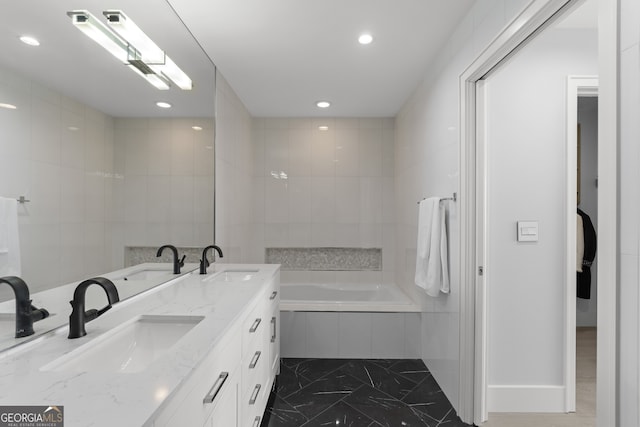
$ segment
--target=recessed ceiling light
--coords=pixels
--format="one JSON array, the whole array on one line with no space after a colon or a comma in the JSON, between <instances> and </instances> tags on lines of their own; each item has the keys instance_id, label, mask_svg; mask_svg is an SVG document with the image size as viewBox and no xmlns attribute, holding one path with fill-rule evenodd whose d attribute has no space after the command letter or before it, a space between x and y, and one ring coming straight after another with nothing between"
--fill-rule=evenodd
<instances>
[{"instance_id":1,"label":"recessed ceiling light","mask_svg":"<svg viewBox=\"0 0 640 427\"><path fill-rule=\"evenodd\" d=\"M167 102L159 101L160 102L156 102L156 105L161 108L171 108L172 106L171 104Z\"/></svg>"},{"instance_id":2,"label":"recessed ceiling light","mask_svg":"<svg viewBox=\"0 0 640 427\"><path fill-rule=\"evenodd\" d=\"M359 36L358 41L360 44L367 45L373 42L373 37L369 34L363 34Z\"/></svg>"},{"instance_id":3,"label":"recessed ceiling light","mask_svg":"<svg viewBox=\"0 0 640 427\"><path fill-rule=\"evenodd\" d=\"M200 126L192 126L192 129L196 131L200 131L204 129Z\"/></svg>"},{"instance_id":4,"label":"recessed ceiling light","mask_svg":"<svg viewBox=\"0 0 640 427\"><path fill-rule=\"evenodd\" d=\"M330 128L329 127L325 125L320 125L322 126L318 126L318 129L321 131L326 131Z\"/></svg>"},{"instance_id":5,"label":"recessed ceiling light","mask_svg":"<svg viewBox=\"0 0 640 427\"><path fill-rule=\"evenodd\" d=\"M31 46L38 46L41 44L40 43L36 38L29 36L24 35L26 36L21 36L19 39L24 43Z\"/></svg>"},{"instance_id":6,"label":"recessed ceiling light","mask_svg":"<svg viewBox=\"0 0 640 427\"><path fill-rule=\"evenodd\" d=\"M15 105L6 103L0 103L0 108L11 109L17 109L17 107Z\"/></svg>"},{"instance_id":7,"label":"recessed ceiling light","mask_svg":"<svg viewBox=\"0 0 640 427\"><path fill-rule=\"evenodd\" d=\"M320 101L316 102L317 107L322 108L327 108L331 105L330 102L326 101Z\"/></svg>"}]
</instances>

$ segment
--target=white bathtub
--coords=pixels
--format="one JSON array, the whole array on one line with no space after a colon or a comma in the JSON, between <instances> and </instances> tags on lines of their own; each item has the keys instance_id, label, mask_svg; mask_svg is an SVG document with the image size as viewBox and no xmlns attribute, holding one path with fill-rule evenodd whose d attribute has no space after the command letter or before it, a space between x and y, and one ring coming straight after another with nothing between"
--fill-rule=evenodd
<instances>
[{"instance_id":1,"label":"white bathtub","mask_svg":"<svg viewBox=\"0 0 640 427\"><path fill-rule=\"evenodd\" d=\"M418 308L403 291L394 285L370 284L303 284L281 283L281 298L280 307L281 311L338 311L357 312L361 311L368 312L418 312Z\"/></svg>"}]
</instances>

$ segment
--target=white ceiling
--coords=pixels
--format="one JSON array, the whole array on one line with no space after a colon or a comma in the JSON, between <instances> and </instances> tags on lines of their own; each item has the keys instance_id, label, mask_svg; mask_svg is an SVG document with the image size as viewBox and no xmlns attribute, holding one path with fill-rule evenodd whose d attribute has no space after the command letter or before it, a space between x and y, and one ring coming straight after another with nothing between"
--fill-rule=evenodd
<instances>
[{"instance_id":1,"label":"white ceiling","mask_svg":"<svg viewBox=\"0 0 640 427\"><path fill-rule=\"evenodd\" d=\"M394 116L422 80L435 55L475 0L214 0L195 3L191 0L168 0L224 75L253 116L265 117L316 116ZM366 46L358 45L357 38L364 31L374 36L373 43ZM328 110L318 110L314 102L327 99L332 105Z\"/></svg>"},{"instance_id":2,"label":"white ceiling","mask_svg":"<svg viewBox=\"0 0 640 427\"><path fill-rule=\"evenodd\" d=\"M0 22L0 67L8 68L114 116L211 116L213 112L213 61L237 93L252 115L264 117L303 116L394 116L423 78L434 56L475 0L211 0L207 1L181 0L54 0L21 0L4 2ZM66 11L86 8L101 19L103 9L122 9L194 80L195 88L193 92L156 90L72 26ZM19 43L18 36L28 33L40 39L42 45L36 48ZM357 44L358 34L367 31L374 36L373 44L366 46ZM168 100L175 105L170 111L161 111L151 105L158 100ZM320 110L313 104L319 99L328 99L334 104L328 110ZM10 89L0 86L0 98L10 96Z\"/></svg>"}]
</instances>

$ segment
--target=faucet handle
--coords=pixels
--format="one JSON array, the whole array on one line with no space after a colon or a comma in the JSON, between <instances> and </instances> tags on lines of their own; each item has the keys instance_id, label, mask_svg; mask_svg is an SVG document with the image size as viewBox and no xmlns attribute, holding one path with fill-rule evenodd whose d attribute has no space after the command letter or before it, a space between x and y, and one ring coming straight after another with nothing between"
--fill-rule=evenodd
<instances>
[{"instance_id":1,"label":"faucet handle","mask_svg":"<svg viewBox=\"0 0 640 427\"><path fill-rule=\"evenodd\" d=\"M94 320L103 314L107 311L112 308L112 304L110 304L99 310L95 309L86 310L85 315L85 322L88 322Z\"/></svg>"},{"instance_id":2,"label":"faucet handle","mask_svg":"<svg viewBox=\"0 0 640 427\"><path fill-rule=\"evenodd\" d=\"M187 255L183 255L179 262L180 267L183 267L184 265L184 263L186 256Z\"/></svg>"}]
</instances>

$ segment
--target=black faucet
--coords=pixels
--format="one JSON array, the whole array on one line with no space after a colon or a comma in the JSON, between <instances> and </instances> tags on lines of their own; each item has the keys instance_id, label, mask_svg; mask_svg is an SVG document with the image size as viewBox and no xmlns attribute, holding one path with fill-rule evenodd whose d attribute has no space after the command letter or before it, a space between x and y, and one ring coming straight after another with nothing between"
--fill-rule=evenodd
<instances>
[{"instance_id":1,"label":"black faucet","mask_svg":"<svg viewBox=\"0 0 640 427\"><path fill-rule=\"evenodd\" d=\"M160 257L164 249L167 248L171 249L173 256L173 274L180 274L181 272L180 268L184 265L184 261L187 255L183 255L182 259L177 259L179 258L178 251L175 246L171 245L162 245L158 250L156 256Z\"/></svg>"},{"instance_id":2,"label":"black faucet","mask_svg":"<svg viewBox=\"0 0 640 427\"><path fill-rule=\"evenodd\" d=\"M96 277L82 282L75 288L73 300L69 302L73 308L72 312L69 318L69 339L78 338L86 335L85 323L95 319L103 314L112 307L113 304L119 301L119 297L118 292L114 284L108 279L100 277ZM109 304L100 310L92 309L85 312L85 296L87 288L92 284L96 284L102 287L106 292Z\"/></svg>"},{"instance_id":3,"label":"black faucet","mask_svg":"<svg viewBox=\"0 0 640 427\"><path fill-rule=\"evenodd\" d=\"M21 278L14 276L0 277L0 283L7 283L13 290L15 295L16 307L16 328L15 337L18 338L34 335L33 322L41 320L49 316L49 312L45 309L38 309L31 304L28 286Z\"/></svg>"},{"instance_id":4,"label":"black faucet","mask_svg":"<svg viewBox=\"0 0 640 427\"><path fill-rule=\"evenodd\" d=\"M221 248L216 245L212 245L205 247L202 254L202 258L200 261L200 274L207 274L206 268L211 265L207 258L207 252L209 249L213 249L217 251L220 258L223 258L223 254ZM214 255L214 263L215 261L215 253Z\"/></svg>"}]
</instances>

